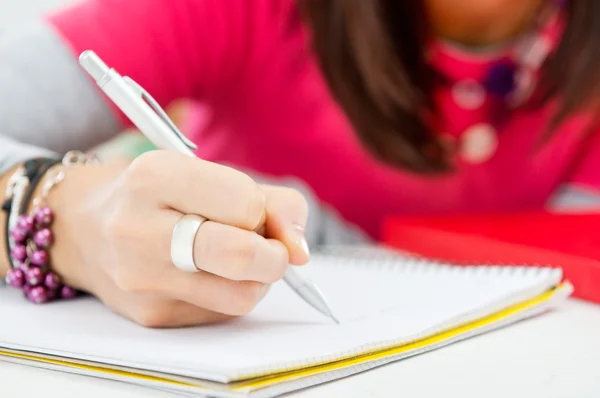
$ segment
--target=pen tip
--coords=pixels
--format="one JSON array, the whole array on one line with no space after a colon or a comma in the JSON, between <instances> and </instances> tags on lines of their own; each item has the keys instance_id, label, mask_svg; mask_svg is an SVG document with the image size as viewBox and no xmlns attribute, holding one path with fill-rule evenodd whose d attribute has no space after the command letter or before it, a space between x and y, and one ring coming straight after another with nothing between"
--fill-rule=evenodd
<instances>
[{"instance_id":1,"label":"pen tip","mask_svg":"<svg viewBox=\"0 0 600 398\"><path fill-rule=\"evenodd\" d=\"M339 325L340 323L340 322L332 313L330 316L333 320L335 323Z\"/></svg>"}]
</instances>

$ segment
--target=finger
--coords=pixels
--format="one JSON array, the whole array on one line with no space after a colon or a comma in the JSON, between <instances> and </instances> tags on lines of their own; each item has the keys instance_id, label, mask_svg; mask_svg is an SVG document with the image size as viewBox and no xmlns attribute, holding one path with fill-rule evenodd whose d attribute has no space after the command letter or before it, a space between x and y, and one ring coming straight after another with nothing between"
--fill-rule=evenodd
<instances>
[{"instance_id":1,"label":"finger","mask_svg":"<svg viewBox=\"0 0 600 398\"><path fill-rule=\"evenodd\" d=\"M202 271L195 273L187 273L177 269L173 269L165 275L161 284L165 294L168 296L211 311L232 316L240 316L249 313L265 295L269 285L253 281L233 281L208 272Z\"/></svg>"},{"instance_id":2,"label":"finger","mask_svg":"<svg viewBox=\"0 0 600 398\"><path fill-rule=\"evenodd\" d=\"M194 243L194 259L197 268L225 278L237 281L256 281L266 283L273 283L281 279L289 264L288 252L285 246L279 241L266 239L255 232L249 231L223 224L210 221L206 221L199 227Z\"/></svg>"},{"instance_id":3,"label":"finger","mask_svg":"<svg viewBox=\"0 0 600 398\"><path fill-rule=\"evenodd\" d=\"M289 254L289 263L297 265L305 264L308 261L310 256L308 244L306 240L305 233L306 224L308 216L308 206L306 200L298 191L289 188L264 185L259 186L265 192L267 200L266 209L265 232L265 237L276 239L282 242L288 250Z\"/></svg>"},{"instance_id":4,"label":"finger","mask_svg":"<svg viewBox=\"0 0 600 398\"><path fill-rule=\"evenodd\" d=\"M185 214L196 214L218 222L249 230L257 229L265 219L266 198L264 193L253 180L245 174L230 168L196 158L169 151L151 151L140 156L128 168L126 183L132 186L134 191L156 199L160 205L171 208Z\"/></svg>"}]
</instances>

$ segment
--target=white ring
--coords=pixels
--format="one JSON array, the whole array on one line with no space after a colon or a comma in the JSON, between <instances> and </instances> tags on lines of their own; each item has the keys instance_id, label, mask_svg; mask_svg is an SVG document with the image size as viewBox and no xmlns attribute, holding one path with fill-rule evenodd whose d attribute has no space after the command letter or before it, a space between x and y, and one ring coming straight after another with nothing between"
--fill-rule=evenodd
<instances>
[{"instance_id":1,"label":"white ring","mask_svg":"<svg viewBox=\"0 0 600 398\"><path fill-rule=\"evenodd\" d=\"M200 227L207 219L197 215L184 215L176 224L173 230L171 242L171 258L174 265L181 270L187 272L197 272L198 270L195 264L194 257L194 243L197 232Z\"/></svg>"}]
</instances>

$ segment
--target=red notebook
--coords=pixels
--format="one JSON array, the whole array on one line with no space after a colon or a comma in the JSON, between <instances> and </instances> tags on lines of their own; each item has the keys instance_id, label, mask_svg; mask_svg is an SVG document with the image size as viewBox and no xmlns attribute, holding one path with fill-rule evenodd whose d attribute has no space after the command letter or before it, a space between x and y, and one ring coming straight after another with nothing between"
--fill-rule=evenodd
<instances>
[{"instance_id":1,"label":"red notebook","mask_svg":"<svg viewBox=\"0 0 600 398\"><path fill-rule=\"evenodd\" d=\"M383 242L392 247L427 257L460 264L539 265L561 267L564 272L564 277L574 285L574 296L586 300L600 303L600 214L554 214L539 212L529 213L434 218L391 218L384 225L382 236Z\"/></svg>"}]
</instances>

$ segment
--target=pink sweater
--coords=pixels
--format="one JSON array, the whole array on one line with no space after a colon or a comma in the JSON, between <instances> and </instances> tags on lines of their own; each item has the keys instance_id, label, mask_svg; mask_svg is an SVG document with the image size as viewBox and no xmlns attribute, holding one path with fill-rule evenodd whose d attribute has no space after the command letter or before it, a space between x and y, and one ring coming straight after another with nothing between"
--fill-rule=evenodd
<instances>
[{"instance_id":1,"label":"pink sweater","mask_svg":"<svg viewBox=\"0 0 600 398\"><path fill-rule=\"evenodd\" d=\"M50 19L76 56L84 50L93 49L122 74L131 76L143 86L164 106L178 98L198 100L197 117L186 127L186 132L199 146L198 155L205 159L233 164L268 174L299 177L312 187L320 199L334 207L349 221L357 223L373 236L377 236L382 220L392 215L503 211L540 208L557 188L566 183L583 184L594 188L600 186L600 142L584 143L581 134L582 120L571 120L564 124L553 140L541 150L530 155L529 150L551 112L549 108L536 111L515 110L498 132L492 128L485 111L492 105L477 89L465 84L481 78L494 56L472 56L450 48L441 48L431 60L453 77L453 85L436 93L442 116L439 131L452 140L469 140L453 174L432 178L416 176L382 164L363 149L347 119L333 100L307 44L309 32L298 16L293 0L87 0L81 4L53 15Z\"/></svg>"}]
</instances>

